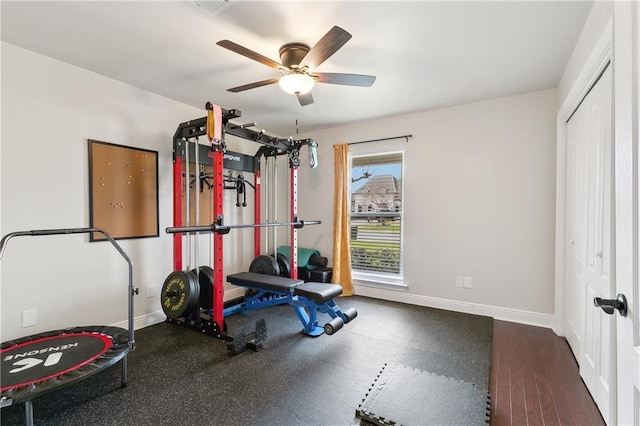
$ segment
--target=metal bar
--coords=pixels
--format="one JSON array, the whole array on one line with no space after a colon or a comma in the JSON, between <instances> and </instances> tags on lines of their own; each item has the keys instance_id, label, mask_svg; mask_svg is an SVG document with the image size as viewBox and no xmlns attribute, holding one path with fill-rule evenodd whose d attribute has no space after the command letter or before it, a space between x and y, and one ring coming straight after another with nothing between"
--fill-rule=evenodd
<instances>
[{"instance_id":1,"label":"metal bar","mask_svg":"<svg viewBox=\"0 0 640 426\"><path fill-rule=\"evenodd\" d=\"M255 190L254 191L254 223L259 223L260 219L261 207L261 174L259 166L254 177ZM254 258L260 255L261 251L261 242L260 238L261 236L260 229L256 227L254 230Z\"/></svg>"},{"instance_id":2,"label":"metal bar","mask_svg":"<svg viewBox=\"0 0 640 426\"><path fill-rule=\"evenodd\" d=\"M264 202L264 219L268 224L271 220L271 208L270 204L272 199L271 188L272 179L270 166L273 159L272 157L265 157L264 160L265 185L264 187L265 191ZM267 232L264 233L265 236L264 243L266 250L268 250L270 243L270 234Z\"/></svg>"},{"instance_id":3,"label":"metal bar","mask_svg":"<svg viewBox=\"0 0 640 426\"><path fill-rule=\"evenodd\" d=\"M138 293L133 287L133 264L130 258L118 243L104 230L97 228L63 228L61 229L49 229L25 231L14 232L6 235L0 240L0 259L2 259L3 254L10 239L17 236L37 236L60 235L86 233L101 233L113 246L128 264L128 287L129 291L128 306L128 318L129 344L133 350L135 346L133 323L133 295Z\"/></svg>"},{"instance_id":4,"label":"metal bar","mask_svg":"<svg viewBox=\"0 0 640 426\"><path fill-rule=\"evenodd\" d=\"M128 383L128 365L127 356L125 356L122 360L121 382L121 387L126 387Z\"/></svg>"},{"instance_id":5,"label":"metal bar","mask_svg":"<svg viewBox=\"0 0 640 426\"><path fill-rule=\"evenodd\" d=\"M185 214L186 218L184 219L183 223L187 226L191 225L190 198L190 190L191 168L189 157L189 149L185 149L185 168L186 170L185 175L186 179L184 180L185 202ZM192 242L192 238L190 234L186 240L186 247L185 251L186 255L186 265L187 269L191 269L191 264L192 258L191 254Z\"/></svg>"},{"instance_id":6,"label":"metal bar","mask_svg":"<svg viewBox=\"0 0 640 426\"><path fill-rule=\"evenodd\" d=\"M271 220L274 222L278 222L278 205L279 199L278 194L278 175L277 158L273 156L272 161L272 178L270 183L272 188L272 192L273 206L272 216ZM273 247L272 253L277 254L278 231L275 226L273 229L272 241ZM296 219L290 219L293 221Z\"/></svg>"},{"instance_id":7,"label":"metal bar","mask_svg":"<svg viewBox=\"0 0 640 426\"><path fill-rule=\"evenodd\" d=\"M237 225L219 225L215 223L209 225L174 227L167 227L165 232L169 234L182 233L211 232L223 232L231 229L250 228L256 228L280 226L293 226L297 228L301 228L307 225L317 225L322 223L318 220L310 221L299 220L299 221L276 223L241 224Z\"/></svg>"},{"instance_id":8,"label":"metal bar","mask_svg":"<svg viewBox=\"0 0 640 426\"><path fill-rule=\"evenodd\" d=\"M205 166L213 166L212 156L210 156L211 150L210 146L193 142L188 140L173 141L175 146L174 153L174 159L178 156L185 158L187 149L189 152L189 158L194 158L197 150L199 159L199 164ZM255 156L236 152L229 150L225 150L223 158L223 165L224 169L255 173L256 169L256 160Z\"/></svg>"},{"instance_id":9,"label":"metal bar","mask_svg":"<svg viewBox=\"0 0 640 426\"><path fill-rule=\"evenodd\" d=\"M290 276L293 280L298 278L298 252L297 227L292 227L290 234ZM292 222L297 221L297 167L290 167L290 213Z\"/></svg>"},{"instance_id":10,"label":"metal bar","mask_svg":"<svg viewBox=\"0 0 640 426\"><path fill-rule=\"evenodd\" d=\"M173 169L173 225L176 227L182 225L182 175L183 171L182 166L182 156L178 156L174 158ZM174 235L173 242L173 256L174 270L177 271L182 270L182 235Z\"/></svg>"},{"instance_id":11,"label":"metal bar","mask_svg":"<svg viewBox=\"0 0 640 426\"><path fill-rule=\"evenodd\" d=\"M195 163L194 180L195 186L194 190L195 214L194 222L196 226L200 225L200 177L201 169L200 171L199 146L199 138L195 137L195 147L198 149L195 149ZM194 240L194 257L195 261L194 266L196 270L196 274L199 280L199 266L200 262L199 249L199 238L197 233Z\"/></svg>"},{"instance_id":12,"label":"metal bar","mask_svg":"<svg viewBox=\"0 0 640 426\"><path fill-rule=\"evenodd\" d=\"M33 407L32 402L33 401L29 400L25 402L25 424L28 426L34 426Z\"/></svg>"},{"instance_id":13,"label":"metal bar","mask_svg":"<svg viewBox=\"0 0 640 426\"><path fill-rule=\"evenodd\" d=\"M206 135L206 123L207 117L205 116L182 123L178 127L174 135L174 141L181 139L187 139L193 137L202 136ZM241 111L234 109L228 110L222 109L222 114L225 121L232 119L241 117Z\"/></svg>"},{"instance_id":14,"label":"metal bar","mask_svg":"<svg viewBox=\"0 0 640 426\"><path fill-rule=\"evenodd\" d=\"M218 325L220 331L225 331L224 314L224 248L222 234L217 233L212 236L213 244L213 287L212 306L213 310L212 315L213 322ZM213 185L212 208L214 219L214 224L218 222L222 223L224 215L223 202L224 185L223 166L223 158L224 154L219 145L212 154L213 167L212 171L213 177ZM207 133L209 142L213 143L217 139L219 142L222 138L223 128L222 110L219 106L207 103L208 125Z\"/></svg>"},{"instance_id":15,"label":"metal bar","mask_svg":"<svg viewBox=\"0 0 640 426\"><path fill-rule=\"evenodd\" d=\"M391 140L398 139L405 139L407 143L409 138L413 137L413 135L411 134L406 134L408 135L403 135L391 137L377 139L367 140L355 142L348 143L347 145L352 145L368 143L375 142Z\"/></svg>"},{"instance_id":16,"label":"metal bar","mask_svg":"<svg viewBox=\"0 0 640 426\"><path fill-rule=\"evenodd\" d=\"M279 138L267 135L264 130L255 130L247 128L250 125L239 126L228 121L232 119L241 117L241 111L236 109L226 110L221 108L223 120L221 124L224 128L222 133L226 133L267 146L283 150L288 152L298 143L304 143L309 140L294 140L291 138ZM206 125L207 117L202 117L182 123L180 123L174 135L174 142L181 139L186 139L207 134ZM250 124L255 125L255 122Z\"/></svg>"}]
</instances>

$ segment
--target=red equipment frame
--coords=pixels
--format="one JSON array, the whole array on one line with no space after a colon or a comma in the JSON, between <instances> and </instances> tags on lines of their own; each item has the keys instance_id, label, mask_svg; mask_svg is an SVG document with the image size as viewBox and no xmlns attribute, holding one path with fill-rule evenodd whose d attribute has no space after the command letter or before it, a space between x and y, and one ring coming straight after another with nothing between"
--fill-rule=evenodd
<instances>
[{"instance_id":1,"label":"red equipment frame","mask_svg":"<svg viewBox=\"0 0 640 426\"><path fill-rule=\"evenodd\" d=\"M218 106L207 102L207 117L182 124L191 131L190 136L200 134L203 128L211 145L212 173L213 182L212 189L213 214L215 223L222 227L224 215L223 206L224 178L223 173L225 145L223 138L223 130L228 119L225 115L239 116L236 110L224 111ZM223 265L224 259L223 232L212 232L213 244L213 272L212 317L213 327L221 333L225 333L224 312L224 276ZM183 177L182 156L174 146L173 177L173 227L183 227L182 203L183 191ZM238 129L231 132L232 134L264 144L280 153L289 152L313 141L309 139L302 141L298 141L269 138L262 133L243 129ZM290 161L290 218L292 223L297 222L297 163ZM290 260L291 278L298 279L297 229L295 225L290 226ZM259 166L254 174L254 224L260 223L261 209L261 174ZM183 249L182 233L173 233L173 263L174 271L179 271L183 269L182 253ZM260 256L261 251L260 227L254 227L254 257ZM173 144L187 143L186 139L176 133Z\"/></svg>"}]
</instances>

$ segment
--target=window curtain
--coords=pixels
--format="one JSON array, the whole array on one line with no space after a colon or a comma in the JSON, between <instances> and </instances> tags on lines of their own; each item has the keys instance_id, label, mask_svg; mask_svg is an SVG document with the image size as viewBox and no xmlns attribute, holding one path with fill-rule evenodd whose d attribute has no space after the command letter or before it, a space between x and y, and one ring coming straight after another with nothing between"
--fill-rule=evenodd
<instances>
[{"instance_id":1,"label":"window curtain","mask_svg":"<svg viewBox=\"0 0 640 426\"><path fill-rule=\"evenodd\" d=\"M350 234L348 195L348 144L334 145L334 200L333 233L334 237L333 248L333 263L332 282L342 285L343 290L342 296L350 296L354 294L353 287L351 263Z\"/></svg>"}]
</instances>

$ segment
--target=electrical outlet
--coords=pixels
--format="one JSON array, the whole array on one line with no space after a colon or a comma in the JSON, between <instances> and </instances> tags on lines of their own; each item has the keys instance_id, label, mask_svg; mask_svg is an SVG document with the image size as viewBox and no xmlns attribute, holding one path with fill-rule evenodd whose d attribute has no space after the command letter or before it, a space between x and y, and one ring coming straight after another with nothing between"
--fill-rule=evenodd
<instances>
[{"instance_id":1,"label":"electrical outlet","mask_svg":"<svg viewBox=\"0 0 640 426\"><path fill-rule=\"evenodd\" d=\"M472 277L469 277L465 276L464 279L464 288L472 288L473 284L473 282Z\"/></svg>"},{"instance_id":2,"label":"electrical outlet","mask_svg":"<svg viewBox=\"0 0 640 426\"><path fill-rule=\"evenodd\" d=\"M149 298L153 297L157 294L155 294L155 289L153 285L147 285L146 288L146 297Z\"/></svg>"},{"instance_id":3,"label":"electrical outlet","mask_svg":"<svg viewBox=\"0 0 640 426\"><path fill-rule=\"evenodd\" d=\"M37 309L32 309L28 310L22 311L22 327L24 328L33 326L37 325Z\"/></svg>"},{"instance_id":4,"label":"electrical outlet","mask_svg":"<svg viewBox=\"0 0 640 426\"><path fill-rule=\"evenodd\" d=\"M456 275L455 278L455 286L460 288L464 287L464 277L462 276Z\"/></svg>"}]
</instances>

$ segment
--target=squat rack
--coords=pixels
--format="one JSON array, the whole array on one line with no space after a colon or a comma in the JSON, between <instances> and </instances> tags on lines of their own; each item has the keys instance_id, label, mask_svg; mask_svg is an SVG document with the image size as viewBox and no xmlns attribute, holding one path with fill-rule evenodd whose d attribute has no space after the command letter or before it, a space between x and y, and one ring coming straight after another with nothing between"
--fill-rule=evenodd
<instances>
[{"instance_id":1,"label":"squat rack","mask_svg":"<svg viewBox=\"0 0 640 426\"><path fill-rule=\"evenodd\" d=\"M236 109L226 110L208 101L205 107L207 111L207 116L181 123L178 127L173 138L173 228L167 228L167 233L173 233L173 263L174 271L182 270L183 233L207 231L212 233L213 245L213 281L211 321L197 327L208 334L227 340L231 339L226 333L224 314L223 236L233 228L254 228L254 257L261 254L260 228L271 226L290 226L291 266L291 279L297 279L297 230L305 225L305 221L298 220L297 203L297 170L300 164L300 150L302 146L316 147L313 139L277 138L241 125L230 123L231 119L240 118L241 112ZM183 179L183 160L197 148L200 158L212 167L212 198L214 223L208 226L184 227L182 213ZM290 195L289 199L290 213L290 221L283 223L259 223L261 214L260 158L280 156L288 155ZM224 221L223 203L224 181L223 168L254 173L254 225L226 225ZM227 133L262 145L253 157L227 150L224 137ZM195 138L206 135L211 147L188 141ZM314 221L306 224L315 224L320 222Z\"/></svg>"}]
</instances>

